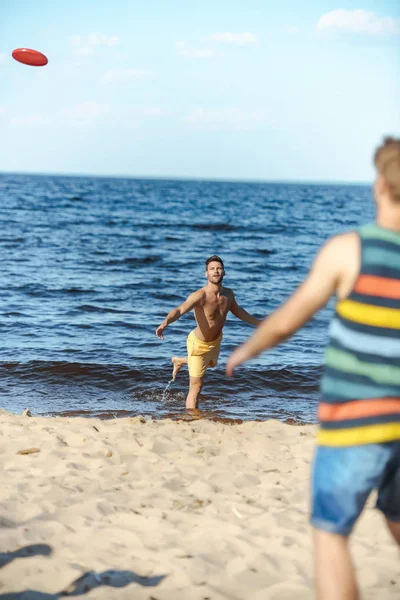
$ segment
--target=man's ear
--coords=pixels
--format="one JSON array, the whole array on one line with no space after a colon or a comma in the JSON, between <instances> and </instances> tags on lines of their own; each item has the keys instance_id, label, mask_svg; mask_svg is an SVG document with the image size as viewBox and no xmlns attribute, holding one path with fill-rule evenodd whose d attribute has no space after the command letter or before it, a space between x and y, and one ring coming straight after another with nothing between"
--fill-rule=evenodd
<instances>
[{"instance_id":1,"label":"man's ear","mask_svg":"<svg viewBox=\"0 0 400 600\"><path fill-rule=\"evenodd\" d=\"M386 187L385 182L381 175L378 174L375 183L376 189L378 193L378 195L382 195L383 192L384 194L386 190L385 189Z\"/></svg>"},{"instance_id":2,"label":"man's ear","mask_svg":"<svg viewBox=\"0 0 400 600\"><path fill-rule=\"evenodd\" d=\"M376 183L379 191L382 195L390 195L390 186L387 181L383 176L379 175L378 175Z\"/></svg>"},{"instance_id":3,"label":"man's ear","mask_svg":"<svg viewBox=\"0 0 400 600\"><path fill-rule=\"evenodd\" d=\"M389 196L391 195L391 192L390 187L387 182L382 176L380 179L380 181L381 189L383 194Z\"/></svg>"}]
</instances>

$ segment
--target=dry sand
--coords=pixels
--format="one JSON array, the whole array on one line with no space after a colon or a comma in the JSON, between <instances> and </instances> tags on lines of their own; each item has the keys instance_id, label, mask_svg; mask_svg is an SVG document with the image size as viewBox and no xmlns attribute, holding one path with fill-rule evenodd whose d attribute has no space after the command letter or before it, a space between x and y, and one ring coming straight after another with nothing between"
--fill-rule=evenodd
<instances>
[{"instance_id":1,"label":"dry sand","mask_svg":"<svg viewBox=\"0 0 400 600\"><path fill-rule=\"evenodd\" d=\"M116 419L107 421L84 418L22 417L0 411L0 459L2 467L0 493L0 599L49 600L70 595L91 599L178 600L300 600L313 598L310 529L308 522L308 492L315 426L296 427L273 421L228 425L201 420L189 422L149 421L139 418ZM398 551L392 542L371 500L356 529L352 545L364 600L382 600L400 598L400 564ZM25 455L18 452L30 449L38 450Z\"/></svg>"}]
</instances>

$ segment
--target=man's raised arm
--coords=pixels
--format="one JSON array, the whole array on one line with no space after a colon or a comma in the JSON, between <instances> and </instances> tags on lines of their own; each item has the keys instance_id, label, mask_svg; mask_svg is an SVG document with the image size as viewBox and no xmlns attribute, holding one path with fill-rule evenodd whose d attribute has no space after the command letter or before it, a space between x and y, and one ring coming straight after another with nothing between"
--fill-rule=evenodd
<instances>
[{"instance_id":1,"label":"man's raised arm","mask_svg":"<svg viewBox=\"0 0 400 600\"><path fill-rule=\"evenodd\" d=\"M233 297L233 301L230 310L236 317L243 321L256 326L260 325L263 321L256 318L251 315L244 309L237 304L235 297Z\"/></svg>"},{"instance_id":2,"label":"man's raised arm","mask_svg":"<svg viewBox=\"0 0 400 600\"><path fill-rule=\"evenodd\" d=\"M338 281L340 276L340 267L337 258L340 241L338 237L328 241L318 254L308 276L290 298L279 308L266 318L249 340L235 350L228 360L226 371L228 375L232 375L233 371L237 366L258 355L263 351L271 348L279 344L291 336L301 327L320 309L326 304L337 288Z\"/></svg>"},{"instance_id":3,"label":"man's raised arm","mask_svg":"<svg viewBox=\"0 0 400 600\"><path fill-rule=\"evenodd\" d=\"M180 305L176 308L171 311L167 316L160 326L156 330L156 334L159 339L164 339L163 333L167 326L172 323L178 320L182 316L186 313L193 309L203 296L203 290L199 290L189 295L187 299Z\"/></svg>"}]
</instances>

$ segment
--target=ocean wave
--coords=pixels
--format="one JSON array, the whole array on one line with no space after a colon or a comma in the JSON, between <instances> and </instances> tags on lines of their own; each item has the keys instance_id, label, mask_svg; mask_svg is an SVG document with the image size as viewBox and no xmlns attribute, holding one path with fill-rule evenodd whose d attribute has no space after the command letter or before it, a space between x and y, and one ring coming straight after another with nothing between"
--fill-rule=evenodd
<instances>
[{"instance_id":1,"label":"ocean wave","mask_svg":"<svg viewBox=\"0 0 400 600\"><path fill-rule=\"evenodd\" d=\"M98 306L85 304L77 307L76 310L79 311L91 313L98 313L105 314L109 313L124 314L134 314L137 312L133 310L112 309L114 308Z\"/></svg>"},{"instance_id":2,"label":"ocean wave","mask_svg":"<svg viewBox=\"0 0 400 600\"><path fill-rule=\"evenodd\" d=\"M150 366L146 366L141 369L122 364L104 364L81 362L55 361L46 361L35 360L26 362L0 362L0 378L11 376L18 378L50 379L54 382L58 379L62 381L67 377L69 381L76 380L83 380L88 386L94 382L101 383L123 382L128 383L145 384L150 382L156 386L164 383L164 368ZM212 384L235 388L240 387L242 391L244 387L252 390L266 386L276 391L292 390L316 390L321 373L321 367L294 366L278 368L248 368L237 372L234 378L227 378L223 372L219 371L212 374ZM172 369L168 361L167 373Z\"/></svg>"},{"instance_id":3,"label":"ocean wave","mask_svg":"<svg viewBox=\"0 0 400 600\"><path fill-rule=\"evenodd\" d=\"M159 263L163 261L163 257L159 255L152 255L154 256L136 257L130 257L118 260L112 260L104 261L104 265L115 266L120 266L137 267L143 265L145 266L151 264Z\"/></svg>"}]
</instances>

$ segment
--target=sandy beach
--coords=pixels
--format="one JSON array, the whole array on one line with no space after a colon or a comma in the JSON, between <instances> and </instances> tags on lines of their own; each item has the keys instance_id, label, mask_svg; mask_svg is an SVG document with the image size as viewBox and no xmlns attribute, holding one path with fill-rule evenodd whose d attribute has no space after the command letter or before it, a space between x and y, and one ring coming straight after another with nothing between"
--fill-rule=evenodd
<instances>
[{"instance_id":1,"label":"sandy beach","mask_svg":"<svg viewBox=\"0 0 400 600\"><path fill-rule=\"evenodd\" d=\"M141 417L107 420L81 418L16 416L0 410L0 451L2 470L0 496L0 599L48 600L70 595L96 599L174 600L300 600L313 598L311 541L308 520L309 483L315 431L315 426L291 426L277 421L257 422L229 425L202 420L188 421L147 421ZM400 594L400 564L398 552L371 500L355 531L352 546L364 599L381 600L398 598Z\"/></svg>"}]
</instances>

